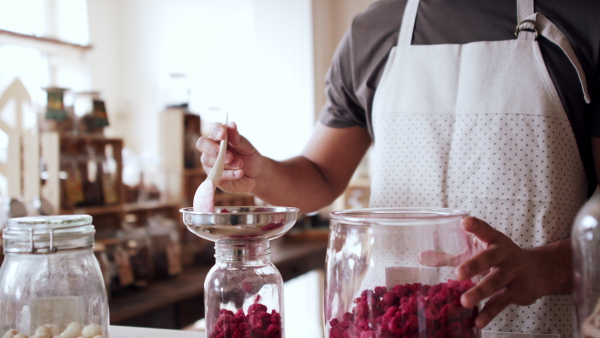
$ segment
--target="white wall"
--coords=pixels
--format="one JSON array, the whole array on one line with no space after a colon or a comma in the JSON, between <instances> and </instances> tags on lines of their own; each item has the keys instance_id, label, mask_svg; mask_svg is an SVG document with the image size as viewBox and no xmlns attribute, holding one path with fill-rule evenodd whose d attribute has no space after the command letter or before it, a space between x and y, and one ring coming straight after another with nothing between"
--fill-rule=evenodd
<instances>
[{"instance_id":1,"label":"white wall","mask_svg":"<svg viewBox=\"0 0 600 338\"><path fill-rule=\"evenodd\" d=\"M90 68L90 74L95 89L99 91L105 100L106 108L109 113L111 127L107 129L107 135L112 136L125 135L127 131L123 106L124 97L121 92L121 83L120 79L121 69L120 55L121 45L119 38L120 25L119 14L119 0L88 0L88 17L92 50L86 54Z\"/></svg>"},{"instance_id":2,"label":"white wall","mask_svg":"<svg viewBox=\"0 0 600 338\"><path fill-rule=\"evenodd\" d=\"M253 1L237 0L220 1L202 0L126 0L89 0L91 43L94 47L92 58L94 86L100 90L107 102L112 125L110 134L125 137L126 146L138 153L148 149L158 154L159 131L158 116L165 104L165 79L170 72L188 73L192 87L192 109L202 115L204 127L223 116L209 113L209 107L220 107L229 110L230 120L236 121L240 129L265 155L280 159L298 153L306 142L314 121L311 0L257 0Z\"/></svg>"},{"instance_id":3,"label":"white wall","mask_svg":"<svg viewBox=\"0 0 600 338\"><path fill-rule=\"evenodd\" d=\"M314 57L314 70L315 74L314 79L315 105L314 109L317 115L326 101L324 89L325 79L326 73L330 65L331 59L341 39L350 26L355 15L363 11L372 3L377 0L313 0L313 35Z\"/></svg>"}]
</instances>

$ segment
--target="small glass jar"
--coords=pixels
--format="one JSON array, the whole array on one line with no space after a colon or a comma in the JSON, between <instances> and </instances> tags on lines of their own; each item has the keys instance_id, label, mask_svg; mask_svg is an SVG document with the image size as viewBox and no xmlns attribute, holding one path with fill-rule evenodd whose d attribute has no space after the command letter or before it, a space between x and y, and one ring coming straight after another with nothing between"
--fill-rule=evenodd
<instances>
[{"instance_id":1,"label":"small glass jar","mask_svg":"<svg viewBox=\"0 0 600 338\"><path fill-rule=\"evenodd\" d=\"M112 296L119 295L126 292L134 282L134 275L129 256L121 244L122 240L118 238L111 238L109 239L104 239L103 242L106 247L106 251L109 264L110 286L109 292Z\"/></svg>"},{"instance_id":2,"label":"small glass jar","mask_svg":"<svg viewBox=\"0 0 600 338\"><path fill-rule=\"evenodd\" d=\"M151 217L148 221L148 230L152 246L155 277L157 280L178 275L182 272L181 251L181 246L176 222L158 215Z\"/></svg>"},{"instance_id":3,"label":"small glass jar","mask_svg":"<svg viewBox=\"0 0 600 338\"><path fill-rule=\"evenodd\" d=\"M205 282L205 318L208 338L221 337L235 337L240 336L257 338L268 337L283 337L283 281L280 273L270 260L270 247L268 239L261 239L251 240L221 239L216 241L215 248L216 263L207 275Z\"/></svg>"},{"instance_id":4,"label":"small glass jar","mask_svg":"<svg viewBox=\"0 0 600 338\"><path fill-rule=\"evenodd\" d=\"M154 279L154 273L153 250L149 232L147 228L138 226L138 217L134 214L127 214L124 218L121 229L117 231L117 235L121 240L121 244L128 256L133 274L134 278L133 285L137 287L147 287Z\"/></svg>"},{"instance_id":5,"label":"small glass jar","mask_svg":"<svg viewBox=\"0 0 600 338\"><path fill-rule=\"evenodd\" d=\"M575 329L575 337L589 337L600 338L600 249L600 198L600 194L595 194L581 209L576 217L572 231L571 237L573 252L573 277L577 319Z\"/></svg>"},{"instance_id":6,"label":"small glass jar","mask_svg":"<svg viewBox=\"0 0 600 338\"><path fill-rule=\"evenodd\" d=\"M330 214L330 233L326 261L325 318L325 336L331 338L354 337L480 337L480 332L474 325L474 320L478 313L478 308L464 308L460 303L460 295L474 285L474 281L456 281L454 275L455 266L472 257L472 238L462 229L461 220L469 214L458 210L434 208L380 208L376 209L358 209L335 211Z\"/></svg>"},{"instance_id":7,"label":"small glass jar","mask_svg":"<svg viewBox=\"0 0 600 338\"><path fill-rule=\"evenodd\" d=\"M40 337L108 337L109 313L106 290L99 264L93 253L95 227L91 223L93 217L86 215L70 215L66 216L49 216L14 218L9 220L3 233L5 260L0 270L0 336L10 336L18 334Z\"/></svg>"}]
</instances>

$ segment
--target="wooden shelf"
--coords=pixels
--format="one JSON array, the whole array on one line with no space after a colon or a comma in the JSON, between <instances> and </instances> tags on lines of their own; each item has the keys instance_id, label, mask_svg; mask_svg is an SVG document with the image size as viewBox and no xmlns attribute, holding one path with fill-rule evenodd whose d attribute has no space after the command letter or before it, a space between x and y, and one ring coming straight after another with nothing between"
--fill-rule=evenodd
<instances>
[{"instance_id":1,"label":"wooden shelf","mask_svg":"<svg viewBox=\"0 0 600 338\"><path fill-rule=\"evenodd\" d=\"M77 207L70 209L61 209L61 213L72 214L87 214L92 216L97 215L114 214L123 212L123 205L112 205L110 206L97 206L81 207Z\"/></svg>"},{"instance_id":2,"label":"wooden shelf","mask_svg":"<svg viewBox=\"0 0 600 338\"><path fill-rule=\"evenodd\" d=\"M10 44L19 46L39 49L43 51L50 52L56 51L57 49L66 48L81 51L86 51L92 49L92 45L84 45L76 44L53 38L41 37L25 34L4 30L0 29L0 44Z\"/></svg>"},{"instance_id":3,"label":"wooden shelf","mask_svg":"<svg viewBox=\"0 0 600 338\"><path fill-rule=\"evenodd\" d=\"M184 169L184 175L187 176L206 176L206 174L203 168L201 167L197 167L199 168L189 169Z\"/></svg>"},{"instance_id":4,"label":"wooden shelf","mask_svg":"<svg viewBox=\"0 0 600 338\"><path fill-rule=\"evenodd\" d=\"M144 201L146 202L126 203L123 207L124 212L132 212L143 211L151 209L177 208L179 208L179 203L177 202L167 203L159 201Z\"/></svg>"}]
</instances>

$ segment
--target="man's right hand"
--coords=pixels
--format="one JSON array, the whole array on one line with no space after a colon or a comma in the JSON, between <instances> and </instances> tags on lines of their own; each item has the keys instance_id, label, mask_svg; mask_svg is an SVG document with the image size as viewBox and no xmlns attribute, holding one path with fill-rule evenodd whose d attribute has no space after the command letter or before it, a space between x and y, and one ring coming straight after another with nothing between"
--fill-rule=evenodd
<instances>
[{"instance_id":1,"label":"man's right hand","mask_svg":"<svg viewBox=\"0 0 600 338\"><path fill-rule=\"evenodd\" d=\"M265 161L263 157L247 139L239 134L237 126L234 122L230 122L227 127L221 123L213 123L210 128L210 132L208 136L203 136L198 139L196 143L196 148L202 153L201 158L201 163L207 175L212 169L219 150L219 142L224 138L226 131L228 134L228 142L223 175L218 188L230 193L249 193L254 189L256 181L256 177L260 174Z\"/></svg>"}]
</instances>

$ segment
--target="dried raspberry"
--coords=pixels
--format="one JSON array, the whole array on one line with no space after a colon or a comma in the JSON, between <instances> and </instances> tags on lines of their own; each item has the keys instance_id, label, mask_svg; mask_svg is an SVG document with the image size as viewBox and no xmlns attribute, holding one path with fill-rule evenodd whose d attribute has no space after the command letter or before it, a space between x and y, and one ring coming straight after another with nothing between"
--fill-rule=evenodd
<instances>
[{"instance_id":1,"label":"dried raspberry","mask_svg":"<svg viewBox=\"0 0 600 338\"><path fill-rule=\"evenodd\" d=\"M425 311L425 318L428 320L438 320L440 317L439 311L438 310L434 305L430 304L426 306Z\"/></svg>"},{"instance_id":2,"label":"dried raspberry","mask_svg":"<svg viewBox=\"0 0 600 338\"><path fill-rule=\"evenodd\" d=\"M250 305L248 309L248 314L255 314L259 312L265 312L267 311L267 307L265 305L258 303L253 303L255 304Z\"/></svg>"},{"instance_id":3,"label":"dried raspberry","mask_svg":"<svg viewBox=\"0 0 600 338\"><path fill-rule=\"evenodd\" d=\"M384 286L379 286L381 287L376 287L374 288L374 292L375 296L379 297L383 297L384 294L387 293L387 288Z\"/></svg>"},{"instance_id":4,"label":"dried raspberry","mask_svg":"<svg viewBox=\"0 0 600 338\"><path fill-rule=\"evenodd\" d=\"M281 315L277 312L274 310L272 310L270 320L271 323L277 325L277 326L281 326Z\"/></svg>"},{"instance_id":5,"label":"dried raspberry","mask_svg":"<svg viewBox=\"0 0 600 338\"><path fill-rule=\"evenodd\" d=\"M369 316L370 312L368 304L367 304L363 302L356 305L356 306L354 309L354 311L356 318L362 319L370 317Z\"/></svg>"},{"instance_id":6,"label":"dried raspberry","mask_svg":"<svg viewBox=\"0 0 600 338\"><path fill-rule=\"evenodd\" d=\"M210 338L244 338L248 337L253 338L281 338L281 316L277 311L273 310L268 314L267 307L258 303L250 305L247 316L242 309L238 310L235 314L228 310L220 310L218 318Z\"/></svg>"},{"instance_id":7,"label":"dried raspberry","mask_svg":"<svg viewBox=\"0 0 600 338\"><path fill-rule=\"evenodd\" d=\"M270 324L265 332L265 337L268 338L280 338L282 335L281 326L273 324Z\"/></svg>"},{"instance_id":8,"label":"dried raspberry","mask_svg":"<svg viewBox=\"0 0 600 338\"><path fill-rule=\"evenodd\" d=\"M366 331L362 331L360 334L360 338L377 338L376 333L373 331L368 330Z\"/></svg>"},{"instance_id":9,"label":"dried raspberry","mask_svg":"<svg viewBox=\"0 0 600 338\"><path fill-rule=\"evenodd\" d=\"M341 322L337 319L330 321L330 338L350 338L375 337L379 338L398 337L432 337L461 336L469 338L473 336L474 320L478 312L477 308L467 309L460 305L460 295L474 285L471 281L459 282L448 279L448 282L431 286L418 283L397 285L389 292L383 287L377 287L372 290L368 289L361 292L360 296L354 299L355 305L351 312L344 313Z\"/></svg>"}]
</instances>

